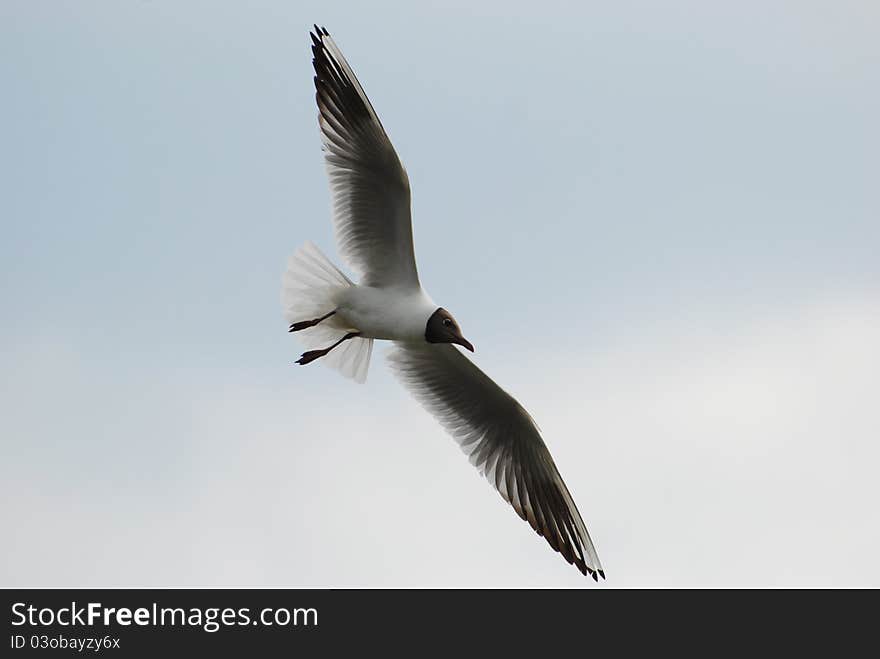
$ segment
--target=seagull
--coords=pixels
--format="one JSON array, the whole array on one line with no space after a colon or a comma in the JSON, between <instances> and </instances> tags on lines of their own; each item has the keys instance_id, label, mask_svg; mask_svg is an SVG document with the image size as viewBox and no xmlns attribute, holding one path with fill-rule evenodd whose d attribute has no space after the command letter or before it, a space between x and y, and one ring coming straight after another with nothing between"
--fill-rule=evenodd
<instances>
[{"instance_id":1,"label":"seagull","mask_svg":"<svg viewBox=\"0 0 880 659\"><path fill-rule=\"evenodd\" d=\"M421 286L414 256L408 176L362 86L327 30L316 25L311 37L319 125L333 205L333 222L338 250L349 267L361 275L355 284L310 242L291 255L282 282L282 303L289 328L309 348L295 363L305 366L319 359L359 383L365 382L375 339L394 342L388 360L397 377L458 443L470 460L510 506L569 563L596 581L605 574L584 522L530 414L455 346L474 352L453 315L433 301Z\"/></svg>"}]
</instances>

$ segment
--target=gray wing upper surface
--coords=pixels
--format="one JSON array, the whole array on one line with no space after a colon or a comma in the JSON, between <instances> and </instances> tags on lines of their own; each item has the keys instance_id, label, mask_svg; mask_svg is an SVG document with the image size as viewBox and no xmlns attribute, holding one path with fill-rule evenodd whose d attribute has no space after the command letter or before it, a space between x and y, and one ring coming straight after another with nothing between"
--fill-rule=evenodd
<instances>
[{"instance_id":1,"label":"gray wing upper surface","mask_svg":"<svg viewBox=\"0 0 880 659\"><path fill-rule=\"evenodd\" d=\"M316 94L320 126L334 209L334 226L339 250L350 266L361 273L363 285L385 287L419 287L419 282L414 255L410 207L410 189L407 175L376 113L349 65L327 31L316 26L312 35Z\"/></svg>"},{"instance_id":2,"label":"gray wing upper surface","mask_svg":"<svg viewBox=\"0 0 880 659\"><path fill-rule=\"evenodd\" d=\"M525 521L571 564L596 579L604 573L593 544L578 510L533 420L524 408L452 345L396 342L388 359L394 371L420 403L430 411L459 444L471 461Z\"/></svg>"}]
</instances>

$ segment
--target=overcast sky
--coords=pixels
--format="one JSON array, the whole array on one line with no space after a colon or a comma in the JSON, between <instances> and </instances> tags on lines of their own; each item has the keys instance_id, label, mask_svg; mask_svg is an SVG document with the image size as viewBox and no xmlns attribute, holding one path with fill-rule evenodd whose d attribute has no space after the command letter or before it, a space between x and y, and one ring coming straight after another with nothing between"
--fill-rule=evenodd
<instances>
[{"instance_id":1,"label":"overcast sky","mask_svg":"<svg viewBox=\"0 0 880 659\"><path fill-rule=\"evenodd\" d=\"M0 2L0 219L0 406L0 586L262 585L294 586L584 586L588 583L508 508L442 430L392 378L378 344L365 387L321 366L294 366L302 347L287 333L279 302L280 278L289 252L311 239L337 262L316 119L308 31L313 21L327 26L359 76L410 174L418 268L431 297L453 312L476 349L474 360L523 403L537 421L598 547L608 578L601 586L880 586L880 483L880 184L880 10L875 2L369 2L25 1Z\"/></svg>"}]
</instances>

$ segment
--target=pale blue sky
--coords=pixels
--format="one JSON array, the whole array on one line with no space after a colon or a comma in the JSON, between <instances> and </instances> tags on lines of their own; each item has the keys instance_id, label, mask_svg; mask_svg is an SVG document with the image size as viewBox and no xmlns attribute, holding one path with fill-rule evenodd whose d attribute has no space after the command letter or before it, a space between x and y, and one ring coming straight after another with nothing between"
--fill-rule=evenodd
<instances>
[{"instance_id":1,"label":"pale blue sky","mask_svg":"<svg viewBox=\"0 0 880 659\"><path fill-rule=\"evenodd\" d=\"M432 420L398 387L376 350L367 386L359 387L323 367L292 367L301 347L286 333L279 302L280 276L289 252L311 239L336 260L314 103L308 31L314 21L328 27L358 74L411 176L418 270L432 297L455 314L477 349L475 360L535 415L594 537L611 585L880 585L880 525L876 517L880 311L880 10L872 2L360 3L109 1L7 2L0 4L1 345L0 523L18 531L3 551L1 585L581 585L580 577L508 510Z\"/></svg>"}]
</instances>

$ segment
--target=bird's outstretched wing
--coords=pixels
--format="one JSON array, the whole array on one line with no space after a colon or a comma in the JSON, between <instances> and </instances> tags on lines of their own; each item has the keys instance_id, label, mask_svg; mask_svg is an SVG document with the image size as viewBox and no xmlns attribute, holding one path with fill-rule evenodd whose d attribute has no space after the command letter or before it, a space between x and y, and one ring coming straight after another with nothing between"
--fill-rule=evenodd
<instances>
[{"instance_id":1,"label":"bird's outstretched wing","mask_svg":"<svg viewBox=\"0 0 880 659\"><path fill-rule=\"evenodd\" d=\"M326 29L315 26L315 33L311 34L317 105L319 109L319 121L334 207L334 226L339 250L350 266L362 275L361 283L371 286L418 287L419 283L414 255L410 209L410 189L407 175L379 119L356 77Z\"/></svg>"},{"instance_id":2,"label":"bird's outstretched wing","mask_svg":"<svg viewBox=\"0 0 880 659\"><path fill-rule=\"evenodd\" d=\"M452 345L396 342L388 358L394 371L422 405L431 412L460 445L471 461L524 520L570 563L596 580L604 573L594 546L575 504L533 420L524 408Z\"/></svg>"}]
</instances>

